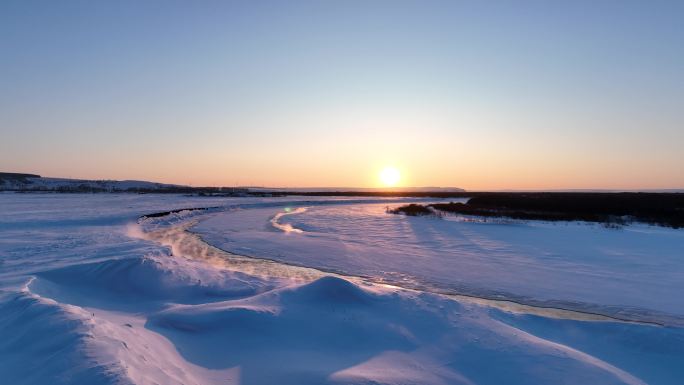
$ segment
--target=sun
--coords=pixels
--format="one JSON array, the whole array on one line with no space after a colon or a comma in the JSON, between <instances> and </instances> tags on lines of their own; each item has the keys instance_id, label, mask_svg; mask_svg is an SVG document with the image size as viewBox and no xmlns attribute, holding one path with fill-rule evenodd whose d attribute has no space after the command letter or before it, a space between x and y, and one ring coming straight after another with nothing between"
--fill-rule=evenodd
<instances>
[{"instance_id":1,"label":"sun","mask_svg":"<svg viewBox=\"0 0 684 385\"><path fill-rule=\"evenodd\" d=\"M394 167L384 167L380 172L379 176L380 180L384 186L389 187L393 187L397 185L400 180L401 176L399 170Z\"/></svg>"}]
</instances>

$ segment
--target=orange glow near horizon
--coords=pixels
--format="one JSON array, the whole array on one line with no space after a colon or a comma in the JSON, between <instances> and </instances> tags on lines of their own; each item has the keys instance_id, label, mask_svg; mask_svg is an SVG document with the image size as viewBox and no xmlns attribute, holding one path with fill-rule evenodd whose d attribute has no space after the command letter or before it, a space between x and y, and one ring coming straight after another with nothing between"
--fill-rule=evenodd
<instances>
[{"instance_id":1,"label":"orange glow near horizon","mask_svg":"<svg viewBox=\"0 0 684 385\"><path fill-rule=\"evenodd\" d=\"M168 159L161 156L153 157L153 161L135 155L101 163L54 165L46 166L38 164L21 167L8 167L9 171L41 174L45 177L59 177L91 179L139 180L197 186L254 186L292 188L301 188L436 187L455 187L473 191L482 190L505 190L622 189L626 190L684 188L684 179L673 178L666 168L656 168L657 164L641 158L641 165L636 162L624 162L620 164L603 163L590 157L581 160L549 158L542 162L535 159L520 159L516 162L500 154L498 159L494 154L486 159L470 154L465 150L457 156L442 156L434 161L423 156L415 158L409 155L399 163L373 159L356 151L358 159L331 159L320 153L317 162L311 162L294 155L285 163L261 157L263 163L255 164L250 157L224 156L217 151L192 157L181 154L174 159L172 169L162 163ZM392 153L381 158L397 158ZM397 171L387 172L390 167Z\"/></svg>"}]
</instances>

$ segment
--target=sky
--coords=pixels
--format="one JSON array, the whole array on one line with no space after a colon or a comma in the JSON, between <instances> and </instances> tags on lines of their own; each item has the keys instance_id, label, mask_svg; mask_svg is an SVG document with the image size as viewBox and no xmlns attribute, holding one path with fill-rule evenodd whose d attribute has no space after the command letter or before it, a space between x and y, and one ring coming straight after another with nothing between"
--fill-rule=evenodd
<instances>
[{"instance_id":1,"label":"sky","mask_svg":"<svg viewBox=\"0 0 684 385\"><path fill-rule=\"evenodd\" d=\"M0 171L37 173L44 176L98 179L136 179L194 185L298 187L379 187L381 169L392 166L401 172L400 186L460 187L473 190L602 188L613 189L684 188L684 1L374 1L54 1L8 0L0 2Z\"/></svg>"}]
</instances>

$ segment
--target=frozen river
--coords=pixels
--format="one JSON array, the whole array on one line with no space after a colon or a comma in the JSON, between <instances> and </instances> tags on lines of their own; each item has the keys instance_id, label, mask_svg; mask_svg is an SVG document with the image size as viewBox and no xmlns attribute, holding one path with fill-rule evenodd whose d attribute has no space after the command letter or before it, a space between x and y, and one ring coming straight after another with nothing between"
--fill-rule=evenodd
<instances>
[{"instance_id":1,"label":"frozen river","mask_svg":"<svg viewBox=\"0 0 684 385\"><path fill-rule=\"evenodd\" d=\"M358 276L365 276L397 285L496 298L508 298L530 303L584 309L615 315L627 314L657 318L657 313L684 317L684 298L677 294L684 292L684 231L643 225L628 226L621 229L609 229L597 224L491 221L486 222L466 220L462 217L409 217L386 213L386 206L397 207L400 203L385 202L358 204L299 204L276 207L252 207L213 214L192 229L206 241L227 251Z\"/></svg>"}]
</instances>

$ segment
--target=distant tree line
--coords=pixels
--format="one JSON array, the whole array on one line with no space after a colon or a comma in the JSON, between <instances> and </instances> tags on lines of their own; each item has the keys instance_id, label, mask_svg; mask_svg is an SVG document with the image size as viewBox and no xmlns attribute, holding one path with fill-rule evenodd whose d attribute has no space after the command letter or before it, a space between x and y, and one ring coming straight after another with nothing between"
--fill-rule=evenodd
<instances>
[{"instance_id":1,"label":"distant tree line","mask_svg":"<svg viewBox=\"0 0 684 385\"><path fill-rule=\"evenodd\" d=\"M392 213L410 215L430 215L434 209L439 212L486 217L497 217L530 220L563 221L581 221L620 224L639 222L676 228L684 228L684 193L480 193L473 197L466 203L453 202L424 205L407 205L389 211Z\"/></svg>"}]
</instances>

